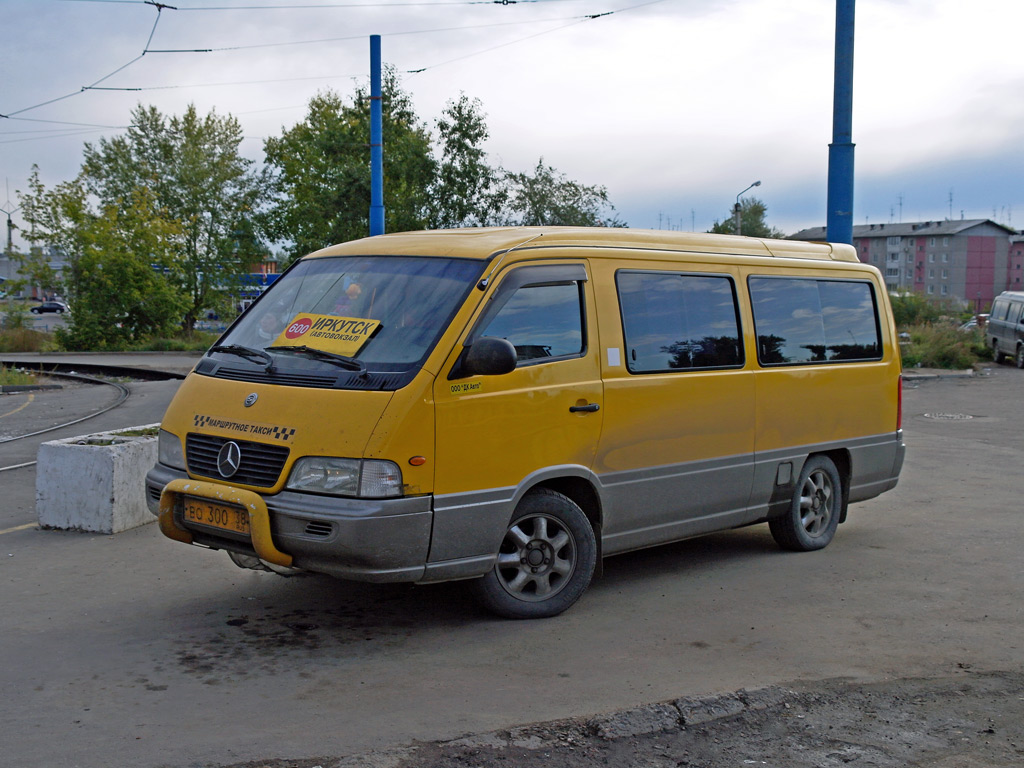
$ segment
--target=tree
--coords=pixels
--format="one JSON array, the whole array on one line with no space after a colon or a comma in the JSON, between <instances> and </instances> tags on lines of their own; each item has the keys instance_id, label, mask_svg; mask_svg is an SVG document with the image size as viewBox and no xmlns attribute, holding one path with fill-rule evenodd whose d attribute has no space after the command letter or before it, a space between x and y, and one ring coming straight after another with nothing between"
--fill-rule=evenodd
<instances>
[{"instance_id":1,"label":"tree","mask_svg":"<svg viewBox=\"0 0 1024 768\"><path fill-rule=\"evenodd\" d=\"M741 198L741 234L745 236L764 238L784 238L785 234L780 230L768 226L765 220L767 206L756 197ZM735 234L735 217L731 214L721 222L716 220L709 232L719 234Z\"/></svg>"},{"instance_id":2,"label":"tree","mask_svg":"<svg viewBox=\"0 0 1024 768\"><path fill-rule=\"evenodd\" d=\"M86 143L82 177L86 190L99 198L105 216L111 207L123 213L135 201L140 190L148 191L154 215L172 225L162 231L173 238L173 253L168 276L189 299L184 311L184 326L190 331L202 311L223 301L253 259L265 253L254 221L267 191L265 179L238 151L243 135L237 119L212 113L202 118L191 104L182 116L165 117L154 107L139 107L133 112L131 125L125 135L101 140L96 147Z\"/></svg>"},{"instance_id":3,"label":"tree","mask_svg":"<svg viewBox=\"0 0 1024 768\"><path fill-rule=\"evenodd\" d=\"M507 173L505 182L508 189L507 223L526 226L546 225L555 226L626 226L615 214L615 210L609 201L606 188L602 186L587 186L569 179L566 175L546 165L541 157L532 174L522 173Z\"/></svg>"},{"instance_id":4,"label":"tree","mask_svg":"<svg viewBox=\"0 0 1024 768\"><path fill-rule=\"evenodd\" d=\"M20 196L26 221L31 224L29 240L55 246L63 253L68 264L61 278L62 291L73 308L66 329L57 329L57 338L67 349L122 349L132 342L154 334L168 334L179 319L187 301L165 275L175 260L174 244L180 233L176 224L158 214L152 192L143 188L134 190L124 205L105 205L99 213L90 207L84 180L81 176L47 191L38 179L38 168L33 169L28 193Z\"/></svg>"},{"instance_id":5,"label":"tree","mask_svg":"<svg viewBox=\"0 0 1024 768\"><path fill-rule=\"evenodd\" d=\"M266 140L264 147L268 166L272 169L275 203L264 218L264 229L272 238L286 242L291 258L337 243L369 235L370 170L370 94L361 87L350 104L330 90L317 95L310 102L306 118L278 137ZM415 115L410 97L400 89L394 68L386 69L382 84L382 124L384 136L384 188L385 226L388 231L420 229L428 225L429 190L434 179L435 164L430 151L430 134Z\"/></svg>"},{"instance_id":6,"label":"tree","mask_svg":"<svg viewBox=\"0 0 1024 768\"><path fill-rule=\"evenodd\" d=\"M440 141L440 158L437 165L437 175L431 191L431 228L451 228L467 226L483 226L496 223L509 192L502 182L503 172L488 165L482 145L489 135L480 99L470 99L463 93L457 101L449 101L442 116L437 122Z\"/></svg>"}]
</instances>

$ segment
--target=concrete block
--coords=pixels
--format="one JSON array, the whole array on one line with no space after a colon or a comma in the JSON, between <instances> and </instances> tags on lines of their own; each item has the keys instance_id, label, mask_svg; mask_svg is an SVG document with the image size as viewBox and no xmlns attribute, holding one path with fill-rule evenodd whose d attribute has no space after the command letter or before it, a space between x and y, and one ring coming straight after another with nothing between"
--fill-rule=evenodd
<instances>
[{"instance_id":1,"label":"concrete block","mask_svg":"<svg viewBox=\"0 0 1024 768\"><path fill-rule=\"evenodd\" d=\"M144 477L157 461L157 436L127 436L120 433L148 430L159 425L145 425L47 442L40 446L37 456L36 489L36 509L40 527L107 533L115 533L155 521L146 504Z\"/></svg>"}]
</instances>

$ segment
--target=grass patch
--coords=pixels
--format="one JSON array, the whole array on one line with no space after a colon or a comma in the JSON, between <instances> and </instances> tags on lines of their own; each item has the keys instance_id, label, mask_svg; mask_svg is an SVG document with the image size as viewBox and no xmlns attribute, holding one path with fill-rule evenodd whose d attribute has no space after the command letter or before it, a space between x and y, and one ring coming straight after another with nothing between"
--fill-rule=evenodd
<instances>
[{"instance_id":1,"label":"grass patch","mask_svg":"<svg viewBox=\"0 0 1024 768\"><path fill-rule=\"evenodd\" d=\"M977 363L991 359L991 351L986 347L981 330L962 331L953 323L926 323L909 326L903 330L910 337L902 336L900 347L904 368L921 367L954 370L963 370L971 368Z\"/></svg>"},{"instance_id":2,"label":"grass patch","mask_svg":"<svg viewBox=\"0 0 1024 768\"><path fill-rule=\"evenodd\" d=\"M5 366L0 366L0 386L24 386L33 385L37 382L35 375L21 369L9 368Z\"/></svg>"},{"instance_id":3,"label":"grass patch","mask_svg":"<svg viewBox=\"0 0 1024 768\"><path fill-rule=\"evenodd\" d=\"M184 334L170 338L156 338L144 340L132 346L131 351L185 352L196 351L205 351L216 342L220 334L211 332L195 331L190 334Z\"/></svg>"},{"instance_id":4,"label":"grass patch","mask_svg":"<svg viewBox=\"0 0 1024 768\"><path fill-rule=\"evenodd\" d=\"M159 427L145 427L147 428L134 429L119 431L112 433L117 436L127 436L131 437L140 436L157 436L159 431Z\"/></svg>"}]
</instances>

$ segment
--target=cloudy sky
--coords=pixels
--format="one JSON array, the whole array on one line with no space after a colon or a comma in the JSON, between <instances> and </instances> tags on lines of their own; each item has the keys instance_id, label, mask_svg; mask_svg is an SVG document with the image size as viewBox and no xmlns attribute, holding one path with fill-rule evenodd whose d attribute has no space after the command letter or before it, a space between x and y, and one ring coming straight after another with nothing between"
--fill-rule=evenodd
<instances>
[{"instance_id":1,"label":"cloudy sky","mask_svg":"<svg viewBox=\"0 0 1024 768\"><path fill-rule=\"evenodd\" d=\"M753 193L768 205L768 222L788 233L826 223L827 146L831 139L835 6L833 0L501 0L166 0L166 8L141 0L1 0L4 40L0 56L0 174L6 181L4 211L13 210L34 163L48 186L76 175L85 143L122 130L136 104L153 104L166 114L180 114L188 104L237 116L245 130L244 154L260 161L263 141L302 120L310 97L328 87L346 96L368 80L370 34L381 34L384 61L397 69L421 119L431 127L447 101L462 93L481 99L491 133L487 146L492 162L514 171L530 170L540 158L582 183L604 185L622 218L632 227L705 230L728 214L737 194L757 179L763 183ZM1024 2L1005 0L859 0L857 4L853 136L856 146L855 223L988 217L1024 229L1024 57L1020 52Z\"/></svg>"}]
</instances>

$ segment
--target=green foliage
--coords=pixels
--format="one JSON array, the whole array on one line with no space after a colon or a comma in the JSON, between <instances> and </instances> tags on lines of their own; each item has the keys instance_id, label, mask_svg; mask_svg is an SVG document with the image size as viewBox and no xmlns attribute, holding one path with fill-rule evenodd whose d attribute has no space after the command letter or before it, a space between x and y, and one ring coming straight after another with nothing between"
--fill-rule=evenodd
<instances>
[{"instance_id":1,"label":"green foliage","mask_svg":"<svg viewBox=\"0 0 1024 768\"><path fill-rule=\"evenodd\" d=\"M188 304L188 300L162 273L169 270L174 260L173 243L178 231L177 225L157 215L151 193L144 189L136 189L131 194L131 204L123 208L108 205L82 228L83 249L70 264L66 278L73 304L67 327L55 329L56 339L68 350L124 349L133 342L151 335L171 333Z\"/></svg>"},{"instance_id":2,"label":"green foliage","mask_svg":"<svg viewBox=\"0 0 1024 768\"><path fill-rule=\"evenodd\" d=\"M8 300L5 304L0 322L0 328L7 330L13 330L24 329L33 327L28 307L24 301Z\"/></svg>"},{"instance_id":3,"label":"green foliage","mask_svg":"<svg viewBox=\"0 0 1024 768\"><path fill-rule=\"evenodd\" d=\"M964 321L970 317L970 312L965 312L961 304L948 300L938 300L930 299L918 293L909 292L890 297L895 322L898 328L936 322L944 318L958 318Z\"/></svg>"},{"instance_id":4,"label":"green foliage","mask_svg":"<svg viewBox=\"0 0 1024 768\"><path fill-rule=\"evenodd\" d=\"M7 386L22 386L31 385L36 383L36 377L32 374L26 371L19 369L0 366L0 385Z\"/></svg>"},{"instance_id":5,"label":"green foliage","mask_svg":"<svg viewBox=\"0 0 1024 768\"><path fill-rule=\"evenodd\" d=\"M287 242L287 252L291 258L337 243L369 235L370 167L370 100L368 92L360 87L351 103L329 90L311 99L305 120L284 132L280 138L269 138L265 143L266 162L271 169L275 201L262 223L270 238ZM430 135L414 113L409 96L401 90L394 68L386 70L382 84L382 120L385 139L384 182L385 228L389 231L420 229L428 225L429 189L435 176L435 164L430 152Z\"/></svg>"},{"instance_id":6,"label":"green foliage","mask_svg":"<svg viewBox=\"0 0 1024 768\"><path fill-rule=\"evenodd\" d=\"M437 174L430 193L430 227L435 228L452 228L468 226L485 226L496 222L509 193L502 183L502 172L488 165L482 145L489 135L480 101L461 94L459 101L449 102L437 124L440 137L440 159L437 165Z\"/></svg>"},{"instance_id":7,"label":"green foliage","mask_svg":"<svg viewBox=\"0 0 1024 768\"><path fill-rule=\"evenodd\" d=\"M914 324L906 328L904 332L909 335L909 339L904 338L901 344L901 354L904 368L920 367L957 370L964 370L970 368L980 361L991 357L991 351L986 348L982 332L977 330L970 332L961 331L955 323L948 322Z\"/></svg>"},{"instance_id":8,"label":"green foliage","mask_svg":"<svg viewBox=\"0 0 1024 768\"><path fill-rule=\"evenodd\" d=\"M175 261L179 225L159 215L152 192L141 186L130 191L128 200L105 204L98 213L90 207L83 176L47 191L40 182L35 168L27 195L22 196L26 219L33 224L33 238L60 246L68 262L62 277L64 295L72 308L67 327L55 330L55 339L65 348L75 350L123 349L130 342L149 334L167 331L177 323L188 301L160 270L170 270Z\"/></svg>"},{"instance_id":9,"label":"green foliage","mask_svg":"<svg viewBox=\"0 0 1024 768\"><path fill-rule=\"evenodd\" d=\"M740 215L741 235L760 238L784 238L785 234L780 230L769 226L765 220L767 206L760 200L754 197L740 199L741 210ZM721 222L717 220L709 232L719 234L735 234L735 217L731 214Z\"/></svg>"},{"instance_id":10,"label":"green foliage","mask_svg":"<svg viewBox=\"0 0 1024 768\"><path fill-rule=\"evenodd\" d=\"M81 180L85 190L98 197L105 209L112 206L121 210L132 206L140 189L150 196L154 213L170 225L163 234L169 240L158 251L171 257L166 263L169 279L188 300L184 309L184 325L191 329L202 311L232 289L236 276L249 271L249 264L265 255L255 217L265 198L267 185L264 175L255 171L253 161L241 157L238 149L243 137L241 126L233 116L222 117L213 112L202 118L191 104L182 116L165 117L154 107L139 107L133 112L131 125L125 134L111 139L101 139L97 146L86 144Z\"/></svg>"},{"instance_id":11,"label":"green foliage","mask_svg":"<svg viewBox=\"0 0 1024 768\"><path fill-rule=\"evenodd\" d=\"M626 226L615 214L614 206L609 202L606 188L599 186L587 186L571 180L551 166L546 166L541 158L532 174L508 173L506 179L508 186L508 213L507 223L528 226L545 225L554 226Z\"/></svg>"}]
</instances>

